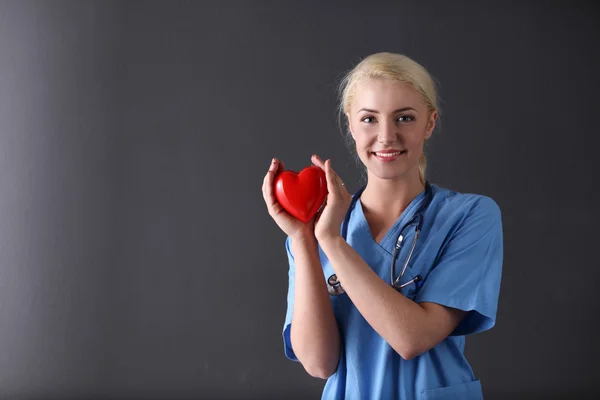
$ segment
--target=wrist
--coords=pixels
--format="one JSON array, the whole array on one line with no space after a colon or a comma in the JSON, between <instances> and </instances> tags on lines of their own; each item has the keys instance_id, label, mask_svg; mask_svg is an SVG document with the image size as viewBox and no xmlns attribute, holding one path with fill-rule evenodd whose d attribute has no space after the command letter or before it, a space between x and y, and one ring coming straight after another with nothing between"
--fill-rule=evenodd
<instances>
[{"instance_id":1,"label":"wrist","mask_svg":"<svg viewBox=\"0 0 600 400\"><path fill-rule=\"evenodd\" d=\"M304 247L309 246L313 246L317 244L316 238L313 232L308 230L306 231L300 231L295 234L290 236L292 246L302 246Z\"/></svg>"},{"instance_id":2,"label":"wrist","mask_svg":"<svg viewBox=\"0 0 600 400\"><path fill-rule=\"evenodd\" d=\"M325 237L321 238L318 238L318 242L321 247L326 254L337 250L345 241L341 235L334 235Z\"/></svg>"}]
</instances>

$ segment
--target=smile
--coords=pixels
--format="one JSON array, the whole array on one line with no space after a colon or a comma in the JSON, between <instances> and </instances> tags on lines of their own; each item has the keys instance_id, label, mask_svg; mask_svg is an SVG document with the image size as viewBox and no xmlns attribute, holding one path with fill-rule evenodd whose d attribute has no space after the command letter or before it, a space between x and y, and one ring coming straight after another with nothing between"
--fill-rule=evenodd
<instances>
[{"instance_id":1,"label":"smile","mask_svg":"<svg viewBox=\"0 0 600 400\"><path fill-rule=\"evenodd\" d=\"M402 155L406 153L406 150L398 151L400 150L396 151L387 151L375 152L371 153L377 158L383 161L392 161L396 159Z\"/></svg>"}]
</instances>

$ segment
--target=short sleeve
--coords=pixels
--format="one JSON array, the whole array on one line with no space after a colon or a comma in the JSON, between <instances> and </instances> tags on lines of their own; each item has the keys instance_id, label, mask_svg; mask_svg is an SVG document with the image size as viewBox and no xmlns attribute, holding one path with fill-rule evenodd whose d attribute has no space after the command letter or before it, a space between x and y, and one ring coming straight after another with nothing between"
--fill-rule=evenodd
<instances>
[{"instance_id":1,"label":"short sleeve","mask_svg":"<svg viewBox=\"0 0 600 400\"><path fill-rule=\"evenodd\" d=\"M291 251L291 240L288 236L286 240L285 245L289 263L288 276L287 306L284 325L282 334L284 343L284 352L286 357L294 361L299 361L296 356L292 348L290 335L292 318L294 301L295 277L295 264L293 255Z\"/></svg>"},{"instance_id":2,"label":"short sleeve","mask_svg":"<svg viewBox=\"0 0 600 400\"><path fill-rule=\"evenodd\" d=\"M442 251L437 263L424 281L415 298L415 302L434 302L442 305L467 311L467 315L450 335L466 335L481 332L492 328L495 324L501 279L503 256L503 238L501 212L496 203L489 197L481 196L473 205Z\"/></svg>"}]
</instances>

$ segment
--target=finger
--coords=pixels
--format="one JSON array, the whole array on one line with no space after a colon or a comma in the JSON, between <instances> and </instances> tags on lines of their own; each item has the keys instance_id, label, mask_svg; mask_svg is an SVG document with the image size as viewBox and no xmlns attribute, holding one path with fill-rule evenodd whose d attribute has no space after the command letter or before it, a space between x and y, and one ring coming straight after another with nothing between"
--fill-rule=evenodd
<instances>
[{"instance_id":1,"label":"finger","mask_svg":"<svg viewBox=\"0 0 600 400\"><path fill-rule=\"evenodd\" d=\"M278 170L279 165L283 163L276 158L274 158L273 157L272 162L269 168L269 172L277 172Z\"/></svg>"},{"instance_id":2,"label":"finger","mask_svg":"<svg viewBox=\"0 0 600 400\"><path fill-rule=\"evenodd\" d=\"M273 177L274 176L273 172L275 172L277 167L276 168L276 163L277 159L273 158L270 163L268 171L263 180L263 191L265 190L269 183L272 183Z\"/></svg>"},{"instance_id":3,"label":"finger","mask_svg":"<svg viewBox=\"0 0 600 400\"><path fill-rule=\"evenodd\" d=\"M264 178L263 187L263 196L266 202L267 202L267 206L271 207L275 203L277 203L273 192L273 185L274 179L278 169L278 159L273 158L268 171Z\"/></svg>"},{"instance_id":4,"label":"finger","mask_svg":"<svg viewBox=\"0 0 600 400\"><path fill-rule=\"evenodd\" d=\"M329 164L330 172L333 177L335 182L338 187L339 190L345 189L345 185L341 178L338 174L333 168L331 162L331 160L329 160Z\"/></svg>"},{"instance_id":5,"label":"finger","mask_svg":"<svg viewBox=\"0 0 600 400\"><path fill-rule=\"evenodd\" d=\"M324 163L321 158L317 155L316 154L311 157L311 161L312 161L314 165L320 168L324 171L325 171L325 167Z\"/></svg>"},{"instance_id":6,"label":"finger","mask_svg":"<svg viewBox=\"0 0 600 400\"><path fill-rule=\"evenodd\" d=\"M282 213L286 212L283 208L279 203L273 193L273 190L269 187L272 187L268 185L264 191L264 195L263 195L267 208L269 214L274 218L275 218Z\"/></svg>"},{"instance_id":7,"label":"finger","mask_svg":"<svg viewBox=\"0 0 600 400\"><path fill-rule=\"evenodd\" d=\"M263 179L262 189L263 197L266 203L267 201L268 203L268 187L270 183L271 179L271 173L268 171L265 175Z\"/></svg>"},{"instance_id":8,"label":"finger","mask_svg":"<svg viewBox=\"0 0 600 400\"><path fill-rule=\"evenodd\" d=\"M279 172L283 171L284 167L284 163L276 158L273 158L263 182L263 196L269 213L273 218L277 218L280 214L289 214L281 205L278 201L274 193L274 182L275 178Z\"/></svg>"},{"instance_id":9,"label":"finger","mask_svg":"<svg viewBox=\"0 0 600 400\"><path fill-rule=\"evenodd\" d=\"M326 177L328 192L333 193L339 196L340 192L339 186L341 186L337 179L334 171L331 166L331 160L329 159L325 161L325 169Z\"/></svg>"},{"instance_id":10,"label":"finger","mask_svg":"<svg viewBox=\"0 0 600 400\"><path fill-rule=\"evenodd\" d=\"M311 159L314 165L321 168L325 173L326 171L326 162L323 162L321 158L318 155L314 154ZM343 188L344 184L338 174L331 168L336 185L342 186ZM340 188L338 186L338 190L341 192Z\"/></svg>"},{"instance_id":11,"label":"finger","mask_svg":"<svg viewBox=\"0 0 600 400\"><path fill-rule=\"evenodd\" d=\"M268 190L273 204L280 208L281 208L274 194L274 181L278 174L283 171L285 167L283 161L281 161L276 158L274 158L274 162L275 166L271 174L271 181Z\"/></svg>"},{"instance_id":12,"label":"finger","mask_svg":"<svg viewBox=\"0 0 600 400\"><path fill-rule=\"evenodd\" d=\"M325 198L323 203L318 211L315 216L315 224L317 224L321 217L327 204L327 202L328 194Z\"/></svg>"},{"instance_id":13,"label":"finger","mask_svg":"<svg viewBox=\"0 0 600 400\"><path fill-rule=\"evenodd\" d=\"M342 190L345 185L342 180L341 178L334 169L330 166L332 175L333 176L335 181L338 186L338 189Z\"/></svg>"}]
</instances>

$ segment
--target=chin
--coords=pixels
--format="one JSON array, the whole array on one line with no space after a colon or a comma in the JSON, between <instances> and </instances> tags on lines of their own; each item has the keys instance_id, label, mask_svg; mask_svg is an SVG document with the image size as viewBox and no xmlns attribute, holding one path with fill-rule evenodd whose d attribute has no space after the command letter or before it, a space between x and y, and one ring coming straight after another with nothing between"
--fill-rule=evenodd
<instances>
[{"instance_id":1,"label":"chin","mask_svg":"<svg viewBox=\"0 0 600 400\"><path fill-rule=\"evenodd\" d=\"M383 180L395 180L402 179L406 177L408 172L403 169L379 168L375 167L373 168L369 168L369 170L373 176Z\"/></svg>"},{"instance_id":2,"label":"chin","mask_svg":"<svg viewBox=\"0 0 600 400\"><path fill-rule=\"evenodd\" d=\"M405 165L405 163L391 163L387 165L383 165L376 160L372 160L375 162L370 162L366 165L368 170L371 175L379 179L386 180L400 180L408 178L412 170L412 169Z\"/></svg>"}]
</instances>

